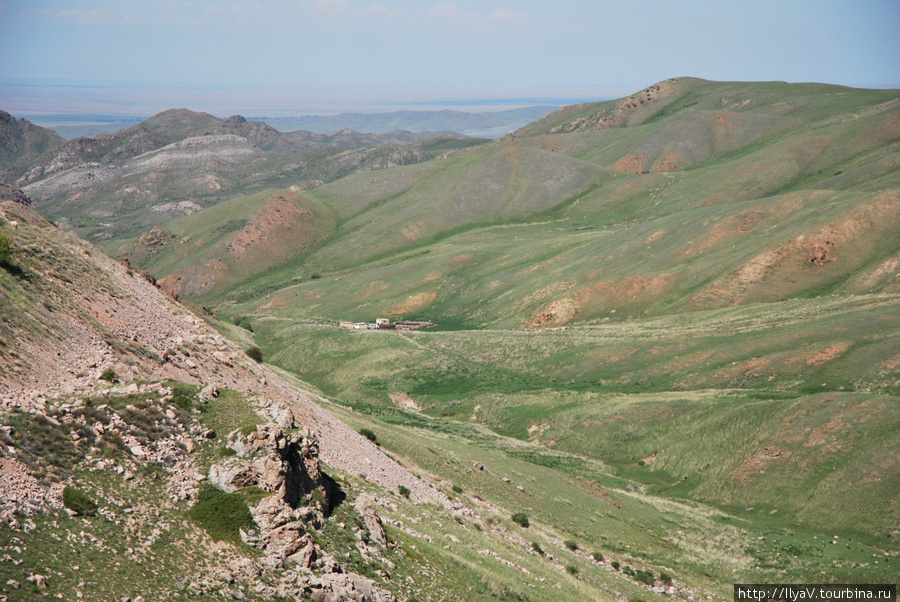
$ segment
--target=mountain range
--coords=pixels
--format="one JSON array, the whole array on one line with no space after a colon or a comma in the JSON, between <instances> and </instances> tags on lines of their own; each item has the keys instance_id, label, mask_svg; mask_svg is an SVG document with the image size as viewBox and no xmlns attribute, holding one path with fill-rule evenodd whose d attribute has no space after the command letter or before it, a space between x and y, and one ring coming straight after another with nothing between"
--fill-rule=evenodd
<instances>
[{"instance_id":1,"label":"mountain range","mask_svg":"<svg viewBox=\"0 0 900 602\"><path fill-rule=\"evenodd\" d=\"M166 595L337 596L354 599L686 599L731 597L733 582L887 583L895 579L900 558L900 237L900 92L814 84L721 82L675 77L618 100L566 106L494 141L442 135L423 140L353 134L282 134L264 124L179 110L167 112L115 136L62 142L19 120L6 120L7 167L1 233L9 242L0 277L0 357L5 443L30 476L82 488L121 522L124 506L180 528L130 534L124 572L140 573L136 547L152 550L159 575L135 577L146 592L165 583ZM65 516L50 493L29 519L42 529L0 531L4 551L24 541L29 574L56 566L60 594L77 587L62 566L84 557L111 571L115 556L95 543L76 544L57 528L122 538L113 519ZM178 541L209 550L214 531L195 518L202 498L166 499L154 482L190 496L240 495L253 521L215 557L179 566ZM330 482L316 473L312 451L290 461L308 466L300 494L240 462L271 457L259 439L277 444L276 427L317 453ZM72 425L105 398L107 420L128 446ZM341 329L339 322L374 323L377 318L434 322L425 330ZM97 461L137 474L145 499L135 497L120 478L97 468ZM179 423L197 450L156 454L178 440ZM0 578L20 581L23 571L5 563ZM276 490L290 509L260 501ZM5 494L22 513L28 499Z\"/></svg>"}]
</instances>

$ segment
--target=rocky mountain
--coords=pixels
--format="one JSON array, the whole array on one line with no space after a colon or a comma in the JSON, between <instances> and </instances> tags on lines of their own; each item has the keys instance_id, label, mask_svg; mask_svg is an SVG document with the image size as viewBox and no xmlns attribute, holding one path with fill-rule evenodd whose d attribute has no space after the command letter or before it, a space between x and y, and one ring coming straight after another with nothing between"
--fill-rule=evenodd
<instances>
[{"instance_id":1,"label":"rocky mountain","mask_svg":"<svg viewBox=\"0 0 900 602\"><path fill-rule=\"evenodd\" d=\"M241 116L233 116L223 120L208 114L181 109L173 109L159 114L139 124L112 134L101 134L94 137L78 138L66 142L54 134L54 144L43 142L43 155L35 161L35 153L25 156L15 147L10 147L10 157L15 153L19 163L31 163L28 171L13 180L14 173L9 172L4 179L21 187L59 172L85 164L115 165L142 154L191 138L203 137L230 136L241 138L254 147L280 154L289 154L331 147L350 147L417 142L437 137L462 137L449 133L426 133L394 132L383 135L361 134L345 129L326 135L300 131L283 134L260 121L248 121ZM0 128L11 130L5 136L11 139L15 136L10 124L18 122L10 118L0 124ZM29 123L32 129L43 130Z\"/></svg>"},{"instance_id":2,"label":"rocky mountain","mask_svg":"<svg viewBox=\"0 0 900 602\"><path fill-rule=\"evenodd\" d=\"M380 135L359 134L345 129L325 135L301 131L282 134L265 124L235 116L223 120L207 114L180 109L165 112L116 134L74 139L30 162L32 166L14 182L41 205L43 214L96 243L110 246L147 230L160 223L245 194L276 187L306 190L358 170L372 170L420 162L453 149L480 144L483 140L467 139L454 134L394 132Z\"/></svg>"},{"instance_id":3,"label":"rocky mountain","mask_svg":"<svg viewBox=\"0 0 900 602\"><path fill-rule=\"evenodd\" d=\"M6 182L11 183L20 177L25 170L43 155L64 144L65 140L53 131L36 125L24 119L17 119L4 111L0 111L0 182Z\"/></svg>"}]
</instances>

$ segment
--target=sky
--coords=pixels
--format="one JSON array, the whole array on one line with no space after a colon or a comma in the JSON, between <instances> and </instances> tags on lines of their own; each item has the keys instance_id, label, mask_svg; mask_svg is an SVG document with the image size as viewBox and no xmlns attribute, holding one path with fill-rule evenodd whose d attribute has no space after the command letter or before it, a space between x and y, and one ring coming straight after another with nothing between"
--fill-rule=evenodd
<instances>
[{"instance_id":1,"label":"sky","mask_svg":"<svg viewBox=\"0 0 900 602\"><path fill-rule=\"evenodd\" d=\"M264 0L243 2L111 0L0 0L0 108L14 114L85 113L120 115L150 115L169 108L184 107L220 115L273 116L418 108L492 109L620 97L669 77L692 76L721 81L812 81L862 87L900 87L900 1L896 0L551 0Z\"/></svg>"}]
</instances>

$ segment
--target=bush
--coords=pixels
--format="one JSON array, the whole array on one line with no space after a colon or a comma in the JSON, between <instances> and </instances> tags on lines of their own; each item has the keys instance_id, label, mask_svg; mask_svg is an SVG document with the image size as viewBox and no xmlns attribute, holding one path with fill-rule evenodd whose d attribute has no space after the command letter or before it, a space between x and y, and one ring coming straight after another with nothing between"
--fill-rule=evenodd
<instances>
[{"instance_id":1,"label":"bush","mask_svg":"<svg viewBox=\"0 0 900 602\"><path fill-rule=\"evenodd\" d=\"M598 562L602 562L604 559L604 555L599 551L594 551L592 554L593 559Z\"/></svg>"},{"instance_id":2,"label":"bush","mask_svg":"<svg viewBox=\"0 0 900 602\"><path fill-rule=\"evenodd\" d=\"M377 445L377 437L375 433L370 429L366 428L363 428L358 431L360 435L364 436L366 438Z\"/></svg>"},{"instance_id":3,"label":"bush","mask_svg":"<svg viewBox=\"0 0 900 602\"><path fill-rule=\"evenodd\" d=\"M452 487L452 491L457 494L459 494L463 492L463 488L461 486L454 484Z\"/></svg>"},{"instance_id":4,"label":"bush","mask_svg":"<svg viewBox=\"0 0 900 602\"><path fill-rule=\"evenodd\" d=\"M659 581L666 586L671 586L673 583L673 576L665 572L661 571L659 575Z\"/></svg>"},{"instance_id":5,"label":"bush","mask_svg":"<svg viewBox=\"0 0 900 602\"><path fill-rule=\"evenodd\" d=\"M652 572L644 570L637 570L634 575L635 580L646 584L651 587L655 585L655 578Z\"/></svg>"},{"instance_id":6,"label":"bush","mask_svg":"<svg viewBox=\"0 0 900 602\"><path fill-rule=\"evenodd\" d=\"M578 569L576 566L572 565L567 565L566 569L568 573L572 575L576 575L578 573Z\"/></svg>"},{"instance_id":7,"label":"bush","mask_svg":"<svg viewBox=\"0 0 900 602\"><path fill-rule=\"evenodd\" d=\"M97 508L97 504L82 490L71 487L64 487L62 499L65 507L75 512L76 514L84 516L92 516L96 514Z\"/></svg>"},{"instance_id":8,"label":"bush","mask_svg":"<svg viewBox=\"0 0 900 602\"><path fill-rule=\"evenodd\" d=\"M620 567L620 563L618 561L614 560L610 563L613 569L618 571Z\"/></svg>"},{"instance_id":9,"label":"bush","mask_svg":"<svg viewBox=\"0 0 900 602\"><path fill-rule=\"evenodd\" d=\"M576 542L572 540L565 540L564 544L566 548L572 551L576 551L578 548L578 546Z\"/></svg>"},{"instance_id":10,"label":"bush","mask_svg":"<svg viewBox=\"0 0 900 602\"><path fill-rule=\"evenodd\" d=\"M117 379L117 375L116 371L112 368L107 368L100 374L100 379L112 383Z\"/></svg>"},{"instance_id":11,"label":"bush","mask_svg":"<svg viewBox=\"0 0 900 602\"><path fill-rule=\"evenodd\" d=\"M11 265L13 250L13 246L12 239L6 234L4 232L0 232L0 265L7 266Z\"/></svg>"},{"instance_id":12,"label":"bush","mask_svg":"<svg viewBox=\"0 0 900 602\"><path fill-rule=\"evenodd\" d=\"M410 494L410 490L406 487L402 485L401 484L398 488L398 493L402 496L408 498Z\"/></svg>"},{"instance_id":13,"label":"bush","mask_svg":"<svg viewBox=\"0 0 900 602\"><path fill-rule=\"evenodd\" d=\"M189 511L189 517L209 534L216 541L225 540L237 544L241 544L240 529L249 530L257 527L250 512L245 496L240 493L227 493L208 483L203 483L198 491L197 501Z\"/></svg>"},{"instance_id":14,"label":"bush","mask_svg":"<svg viewBox=\"0 0 900 602\"><path fill-rule=\"evenodd\" d=\"M177 383L172 388L172 400L175 404L178 407L185 411L189 411L192 409L196 392L196 388L184 383Z\"/></svg>"},{"instance_id":15,"label":"bush","mask_svg":"<svg viewBox=\"0 0 900 602\"><path fill-rule=\"evenodd\" d=\"M539 543L535 541L531 543L531 546L533 550L542 556L546 553L544 551L542 548Z\"/></svg>"},{"instance_id":16,"label":"bush","mask_svg":"<svg viewBox=\"0 0 900 602\"><path fill-rule=\"evenodd\" d=\"M261 363L263 360L263 356L261 350L257 347L253 346L245 350L246 355L258 363Z\"/></svg>"},{"instance_id":17,"label":"bush","mask_svg":"<svg viewBox=\"0 0 900 602\"><path fill-rule=\"evenodd\" d=\"M530 524L527 515L523 513L519 512L512 515L511 520L517 524L524 528L528 528Z\"/></svg>"}]
</instances>

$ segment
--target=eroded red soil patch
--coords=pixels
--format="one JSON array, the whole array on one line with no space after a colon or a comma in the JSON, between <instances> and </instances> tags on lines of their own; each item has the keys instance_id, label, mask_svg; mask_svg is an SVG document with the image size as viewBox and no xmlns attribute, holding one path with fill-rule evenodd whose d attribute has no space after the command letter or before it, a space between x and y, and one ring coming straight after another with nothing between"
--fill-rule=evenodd
<instances>
[{"instance_id":1,"label":"eroded red soil patch","mask_svg":"<svg viewBox=\"0 0 900 602\"><path fill-rule=\"evenodd\" d=\"M636 152L621 158L611 165L610 168L615 170L638 174L641 173L648 173L649 169L647 158L643 153Z\"/></svg>"},{"instance_id":2,"label":"eroded red soil patch","mask_svg":"<svg viewBox=\"0 0 900 602\"><path fill-rule=\"evenodd\" d=\"M748 300L771 300L784 297L824 279L832 277L828 267L845 262L844 248L854 250L845 258L857 264L866 258L856 250L865 251L873 246L867 242L872 238L886 236L896 231L900 222L900 201L892 193L885 193L856 208L851 212L809 232L774 246L757 255L736 271L714 282L694 297L692 303L696 308L739 304ZM795 283L792 287L784 283Z\"/></svg>"}]
</instances>

